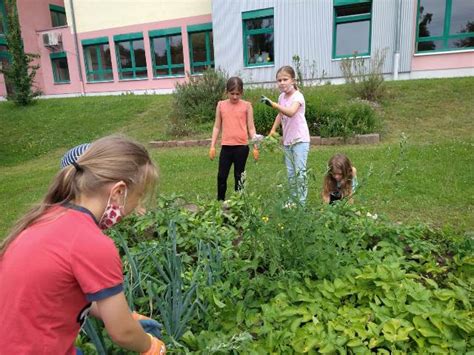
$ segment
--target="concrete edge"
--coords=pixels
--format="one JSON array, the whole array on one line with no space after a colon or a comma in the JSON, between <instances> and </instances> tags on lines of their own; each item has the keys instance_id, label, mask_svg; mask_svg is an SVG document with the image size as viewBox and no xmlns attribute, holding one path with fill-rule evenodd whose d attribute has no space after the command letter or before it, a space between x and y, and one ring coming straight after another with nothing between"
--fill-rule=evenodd
<instances>
[{"instance_id":1,"label":"concrete edge","mask_svg":"<svg viewBox=\"0 0 474 355\"><path fill-rule=\"evenodd\" d=\"M318 136L314 136L310 137L311 141L310 142L312 146L323 145L343 145L366 144L376 144L380 142L380 133L374 133L368 134L356 135L345 139L342 137L338 137L322 138ZM168 141L153 141L149 142L149 146L155 148L185 147L209 146L211 142L211 139L203 139L201 140L190 140L178 141L174 140Z\"/></svg>"}]
</instances>

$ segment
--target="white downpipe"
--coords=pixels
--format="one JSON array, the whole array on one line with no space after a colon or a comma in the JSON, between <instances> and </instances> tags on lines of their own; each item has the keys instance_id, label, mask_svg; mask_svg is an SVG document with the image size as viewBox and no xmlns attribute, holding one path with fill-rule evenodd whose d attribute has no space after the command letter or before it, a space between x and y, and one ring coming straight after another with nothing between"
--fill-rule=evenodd
<instances>
[{"instance_id":1,"label":"white downpipe","mask_svg":"<svg viewBox=\"0 0 474 355\"><path fill-rule=\"evenodd\" d=\"M393 63L393 80L398 80L399 68L400 57L400 53L399 52L395 52L394 54Z\"/></svg>"},{"instance_id":2,"label":"white downpipe","mask_svg":"<svg viewBox=\"0 0 474 355\"><path fill-rule=\"evenodd\" d=\"M395 47L393 57L393 80L398 80L399 71L400 63L400 43L401 17L402 7L401 0L398 0L397 3L396 19L395 40Z\"/></svg>"}]
</instances>

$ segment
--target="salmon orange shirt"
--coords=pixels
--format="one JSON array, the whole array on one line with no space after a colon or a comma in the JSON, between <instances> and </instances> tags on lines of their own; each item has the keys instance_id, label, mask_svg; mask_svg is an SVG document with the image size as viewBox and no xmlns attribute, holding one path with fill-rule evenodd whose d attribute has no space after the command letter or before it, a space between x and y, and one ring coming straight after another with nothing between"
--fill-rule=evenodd
<instances>
[{"instance_id":1,"label":"salmon orange shirt","mask_svg":"<svg viewBox=\"0 0 474 355\"><path fill-rule=\"evenodd\" d=\"M230 100L222 100L224 101L219 101L218 106L220 112L222 123L222 140L221 145L228 145L232 146L239 145L248 145L248 136L247 117L250 106L249 102L242 100L235 104L231 103Z\"/></svg>"}]
</instances>

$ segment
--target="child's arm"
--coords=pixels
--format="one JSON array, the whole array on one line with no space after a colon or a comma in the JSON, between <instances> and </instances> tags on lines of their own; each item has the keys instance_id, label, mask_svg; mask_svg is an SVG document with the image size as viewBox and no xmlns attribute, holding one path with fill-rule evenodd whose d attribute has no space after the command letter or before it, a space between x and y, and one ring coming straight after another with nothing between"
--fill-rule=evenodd
<instances>
[{"instance_id":1,"label":"child's arm","mask_svg":"<svg viewBox=\"0 0 474 355\"><path fill-rule=\"evenodd\" d=\"M291 106L289 107L285 107L277 103L273 102L272 103L272 107L278 110L279 112L288 117L293 117L296 113L301 105L301 103L299 102L293 102Z\"/></svg>"},{"instance_id":2,"label":"child's arm","mask_svg":"<svg viewBox=\"0 0 474 355\"><path fill-rule=\"evenodd\" d=\"M273 108L278 110L279 112L288 117L293 117L296 113L301 105L301 103L296 101L292 103L291 107L286 107L279 104L270 100L270 99L265 96L262 95L260 101Z\"/></svg>"},{"instance_id":3,"label":"child's arm","mask_svg":"<svg viewBox=\"0 0 474 355\"><path fill-rule=\"evenodd\" d=\"M269 135L271 136L275 134L277 129L278 129L281 123L281 114L278 114L276 117L270 132Z\"/></svg>"},{"instance_id":4,"label":"child's arm","mask_svg":"<svg viewBox=\"0 0 474 355\"><path fill-rule=\"evenodd\" d=\"M254 138L256 134L256 130L254 122L253 108L251 104L249 102L248 106L247 115L247 127L250 140Z\"/></svg>"},{"instance_id":5,"label":"child's arm","mask_svg":"<svg viewBox=\"0 0 474 355\"><path fill-rule=\"evenodd\" d=\"M216 108L215 120L215 124L214 124L212 136L211 141L211 146L209 152L209 156L212 161L215 157L216 152L215 151L215 146L221 129L222 123L219 107L219 103Z\"/></svg>"}]
</instances>

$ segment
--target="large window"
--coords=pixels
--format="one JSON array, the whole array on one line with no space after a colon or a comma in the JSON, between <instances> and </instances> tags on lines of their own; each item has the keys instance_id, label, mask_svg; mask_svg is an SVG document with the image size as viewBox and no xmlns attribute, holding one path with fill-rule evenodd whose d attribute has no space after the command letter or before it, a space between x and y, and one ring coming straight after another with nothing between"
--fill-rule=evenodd
<instances>
[{"instance_id":1,"label":"large window","mask_svg":"<svg viewBox=\"0 0 474 355\"><path fill-rule=\"evenodd\" d=\"M207 24L188 26L187 31L189 35L189 44L191 68L191 73L202 73L205 69L214 67L213 39L212 30L212 23Z\"/></svg>"},{"instance_id":2,"label":"large window","mask_svg":"<svg viewBox=\"0 0 474 355\"><path fill-rule=\"evenodd\" d=\"M474 49L474 4L473 0L418 0L418 13L417 52L444 51L470 49Z\"/></svg>"},{"instance_id":3,"label":"large window","mask_svg":"<svg viewBox=\"0 0 474 355\"><path fill-rule=\"evenodd\" d=\"M247 67L274 64L274 24L273 9L264 9L262 10L242 12L243 30L244 65Z\"/></svg>"},{"instance_id":4,"label":"large window","mask_svg":"<svg viewBox=\"0 0 474 355\"><path fill-rule=\"evenodd\" d=\"M180 27L167 29L150 31L149 33L151 45L151 49L153 61L153 73L155 77L184 75L184 60L181 29Z\"/></svg>"},{"instance_id":5,"label":"large window","mask_svg":"<svg viewBox=\"0 0 474 355\"><path fill-rule=\"evenodd\" d=\"M82 41L85 65L87 81L90 82L105 81L109 81L113 80L113 76L110 51L109 41L107 37L101 37L101 38L85 40Z\"/></svg>"},{"instance_id":6,"label":"large window","mask_svg":"<svg viewBox=\"0 0 474 355\"><path fill-rule=\"evenodd\" d=\"M67 25L67 21L64 7L59 6L55 5L49 5L52 27L56 27L65 26Z\"/></svg>"},{"instance_id":7,"label":"large window","mask_svg":"<svg viewBox=\"0 0 474 355\"><path fill-rule=\"evenodd\" d=\"M371 47L371 1L367 0L334 0L334 14L333 43L332 58L341 58L350 57L355 55L362 56L370 55Z\"/></svg>"},{"instance_id":8,"label":"large window","mask_svg":"<svg viewBox=\"0 0 474 355\"><path fill-rule=\"evenodd\" d=\"M59 52L55 53L51 53L50 56L52 67L54 83L69 83L70 81L68 66L67 57L65 52Z\"/></svg>"},{"instance_id":9,"label":"large window","mask_svg":"<svg viewBox=\"0 0 474 355\"><path fill-rule=\"evenodd\" d=\"M119 35L114 36L116 50L119 75L120 79L138 79L147 77L147 70L143 36L142 33L131 33L133 34Z\"/></svg>"}]
</instances>

